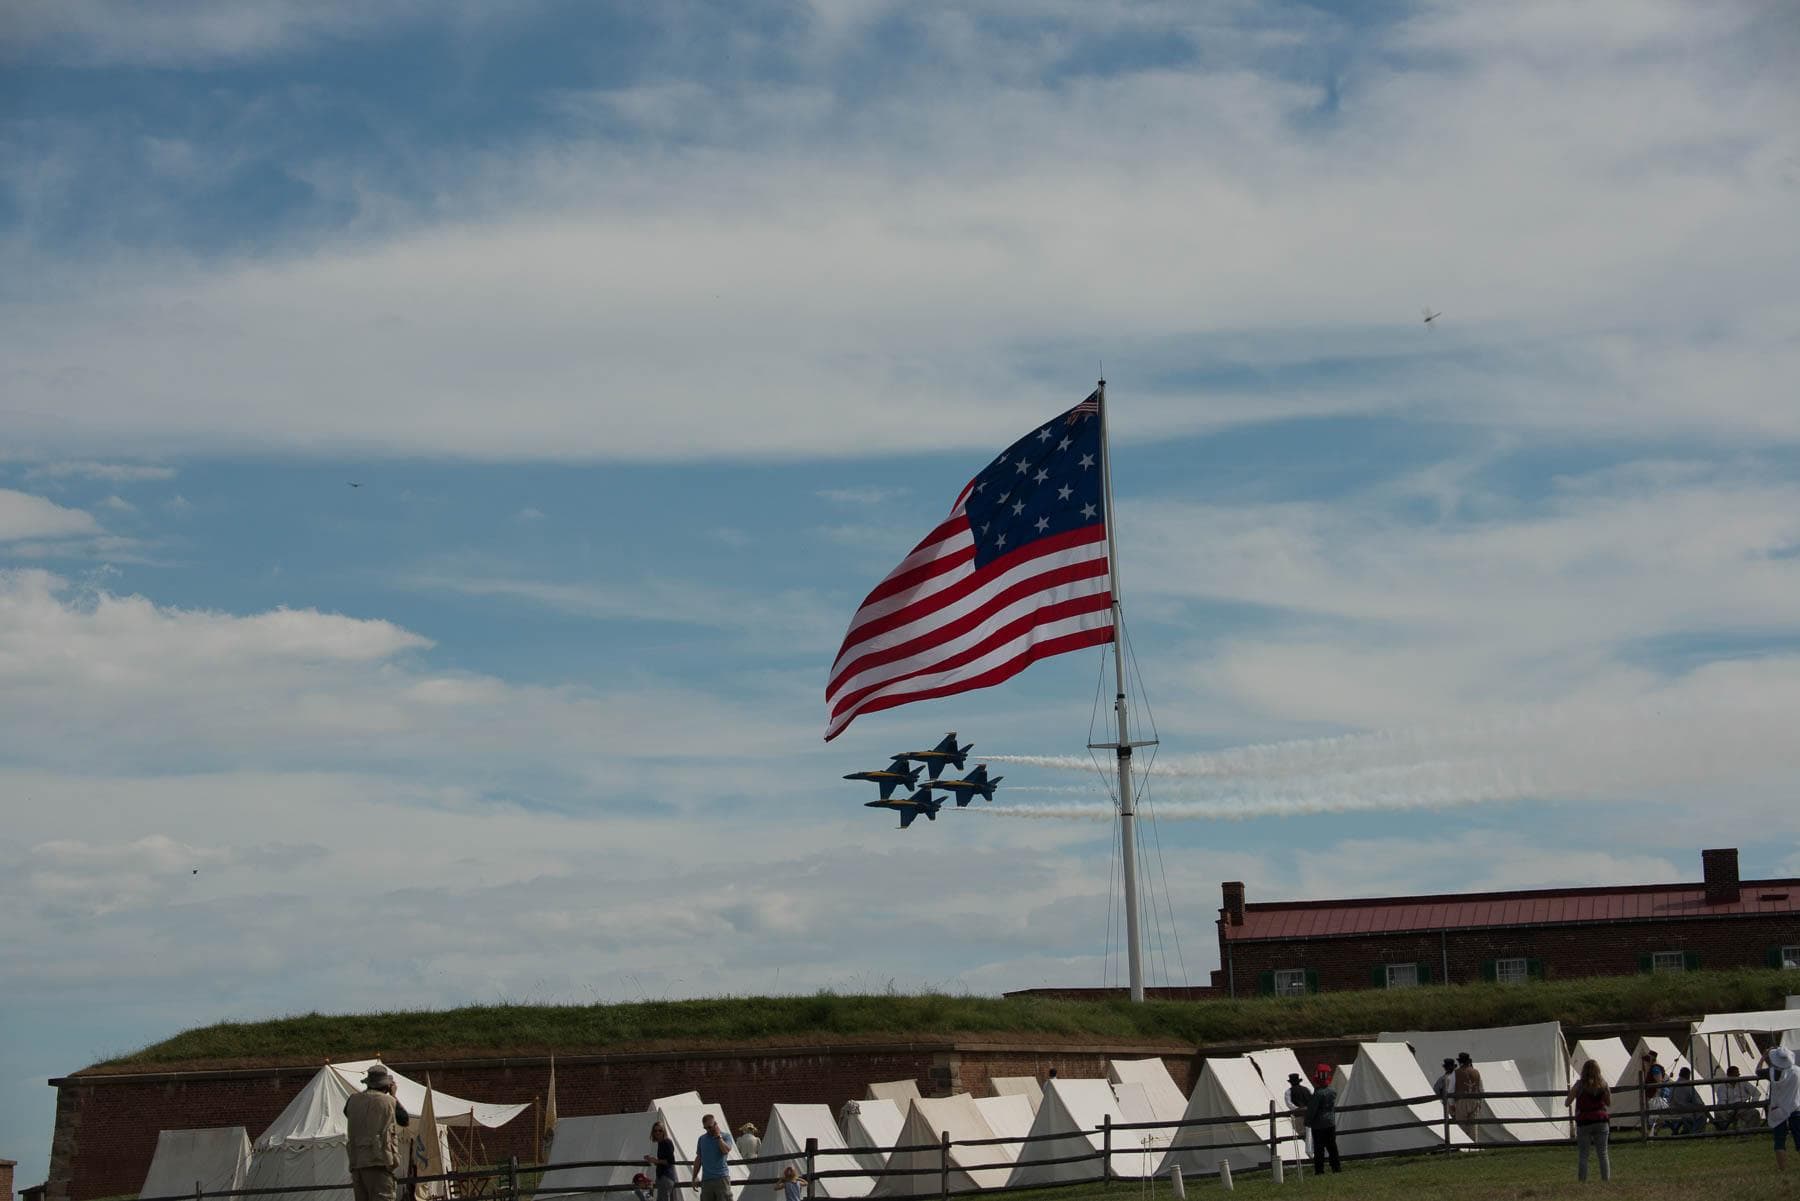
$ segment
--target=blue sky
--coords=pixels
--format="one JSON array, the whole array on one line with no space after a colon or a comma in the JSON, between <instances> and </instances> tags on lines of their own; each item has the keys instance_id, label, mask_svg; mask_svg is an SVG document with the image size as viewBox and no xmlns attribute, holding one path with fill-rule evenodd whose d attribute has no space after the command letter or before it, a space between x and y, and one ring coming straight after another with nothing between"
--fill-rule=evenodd
<instances>
[{"instance_id":1,"label":"blue sky","mask_svg":"<svg viewBox=\"0 0 1800 1201\"><path fill-rule=\"evenodd\" d=\"M1078 755L1102 655L1067 656L993 691L872 716L823 745L823 675L853 607L998 449L1109 378L1126 601L1168 772L1153 779L1164 946L1154 976L1206 978L1220 880L1245 879L1253 899L1696 877L1701 846L1740 845L1749 874L1797 874L1799 758L1786 719L1800 698L1800 300L1800 109L1790 73L1800 25L1783 4L1209 5L1144 3L507 5L26 1L0 27L0 772L9 837L0 857L0 1152L42 1178L53 1109L43 1078L200 1022L319 1009L928 986L983 992L1117 976L1107 925L1111 827L1080 816L1105 801L1092 772L1007 763L1006 816L961 814L899 834L838 776L955 727L987 754Z\"/></svg>"}]
</instances>

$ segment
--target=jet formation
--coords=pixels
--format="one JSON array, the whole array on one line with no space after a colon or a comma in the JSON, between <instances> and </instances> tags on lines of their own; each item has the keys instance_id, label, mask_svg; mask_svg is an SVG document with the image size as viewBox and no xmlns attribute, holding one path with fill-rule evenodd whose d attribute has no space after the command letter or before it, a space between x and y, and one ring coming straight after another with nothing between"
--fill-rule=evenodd
<instances>
[{"instance_id":1,"label":"jet formation","mask_svg":"<svg viewBox=\"0 0 1800 1201\"><path fill-rule=\"evenodd\" d=\"M953 796L957 808L965 807L978 795L990 803L1002 776L989 776L986 764L980 764L965 778L940 778L947 766L962 772L973 744L958 745L955 732L950 732L930 750L911 751L894 755L888 768L847 774L844 779L872 782L878 785L879 799L864 806L898 812L903 831L922 814L933 822L945 802L933 793L944 792ZM928 773L928 780L922 784L918 781L922 771ZM903 786L908 790L905 796L893 795Z\"/></svg>"}]
</instances>

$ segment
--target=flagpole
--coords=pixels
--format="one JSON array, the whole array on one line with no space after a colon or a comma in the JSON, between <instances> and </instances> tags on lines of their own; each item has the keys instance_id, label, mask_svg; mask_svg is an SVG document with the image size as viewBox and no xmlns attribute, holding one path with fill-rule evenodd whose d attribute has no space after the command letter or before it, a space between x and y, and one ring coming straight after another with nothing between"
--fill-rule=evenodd
<instances>
[{"instance_id":1,"label":"flagpole","mask_svg":"<svg viewBox=\"0 0 1800 1201\"><path fill-rule=\"evenodd\" d=\"M1097 385L1101 425L1101 460L1104 490L1109 579L1114 627L1113 654L1115 668L1117 736L1115 750L1117 769L1130 1001L1144 1001L1139 922L1140 917L1131 772L1132 742L1130 738L1127 708L1127 685L1123 654L1123 626L1120 579L1116 540L1108 418L1104 378Z\"/></svg>"}]
</instances>

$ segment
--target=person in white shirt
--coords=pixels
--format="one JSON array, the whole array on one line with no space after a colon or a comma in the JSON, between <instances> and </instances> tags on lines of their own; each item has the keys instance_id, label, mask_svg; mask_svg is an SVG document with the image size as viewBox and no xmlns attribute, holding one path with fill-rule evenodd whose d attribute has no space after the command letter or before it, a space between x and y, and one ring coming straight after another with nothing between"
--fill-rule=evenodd
<instances>
[{"instance_id":1,"label":"person in white shirt","mask_svg":"<svg viewBox=\"0 0 1800 1201\"><path fill-rule=\"evenodd\" d=\"M1757 1077L1769 1081L1767 1121L1773 1136L1778 1170L1785 1171L1787 1155L1786 1150L1790 1135L1800 1145L1800 1095L1800 1069L1796 1068L1792 1053L1786 1047L1776 1046L1765 1053L1758 1064Z\"/></svg>"}]
</instances>

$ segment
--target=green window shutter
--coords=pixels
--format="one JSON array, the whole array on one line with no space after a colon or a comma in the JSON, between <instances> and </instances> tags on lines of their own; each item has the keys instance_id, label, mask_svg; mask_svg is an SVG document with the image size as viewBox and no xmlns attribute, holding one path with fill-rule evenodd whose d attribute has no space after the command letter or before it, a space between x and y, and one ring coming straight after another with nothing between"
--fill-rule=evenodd
<instances>
[{"instance_id":1,"label":"green window shutter","mask_svg":"<svg viewBox=\"0 0 1800 1201\"><path fill-rule=\"evenodd\" d=\"M1650 953L1642 954L1638 957L1638 969L1640 973L1648 974L1653 972L1653 957Z\"/></svg>"},{"instance_id":2,"label":"green window shutter","mask_svg":"<svg viewBox=\"0 0 1800 1201\"><path fill-rule=\"evenodd\" d=\"M1773 969L1782 969L1784 965L1783 946L1777 945L1769 947L1767 958L1767 966Z\"/></svg>"},{"instance_id":3,"label":"green window shutter","mask_svg":"<svg viewBox=\"0 0 1800 1201\"><path fill-rule=\"evenodd\" d=\"M1533 980L1541 980L1545 979L1544 963L1541 959L1533 958L1527 960L1528 968L1528 977Z\"/></svg>"},{"instance_id":4,"label":"green window shutter","mask_svg":"<svg viewBox=\"0 0 1800 1201\"><path fill-rule=\"evenodd\" d=\"M1371 986L1375 988L1385 988L1387 984L1387 965L1383 963L1376 963L1371 970Z\"/></svg>"},{"instance_id":5,"label":"green window shutter","mask_svg":"<svg viewBox=\"0 0 1800 1201\"><path fill-rule=\"evenodd\" d=\"M1319 992L1318 976L1315 970L1311 969L1305 969L1305 985L1307 994L1315 994Z\"/></svg>"},{"instance_id":6,"label":"green window shutter","mask_svg":"<svg viewBox=\"0 0 1800 1201\"><path fill-rule=\"evenodd\" d=\"M1416 965L1418 980L1421 985L1433 983L1432 965L1427 961L1420 961Z\"/></svg>"},{"instance_id":7,"label":"green window shutter","mask_svg":"<svg viewBox=\"0 0 1800 1201\"><path fill-rule=\"evenodd\" d=\"M1686 971L1697 971L1700 967L1700 958L1697 952L1684 952L1684 967Z\"/></svg>"},{"instance_id":8,"label":"green window shutter","mask_svg":"<svg viewBox=\"0 0 1800 1201\"><path fill-rule=\"evenodd\" d=\"M1497 964L1495 960L1487 959L1481 962L1481 978L1484 982L1493 983L1497 981Z\"/></svg>"},{"instance_id":9,"label":"green window shutter","mask_svg":"<svg viewBox=\"0 0 1800 1201\"><path fill-rule=\"evenodd\" d=\"M1273 971L1262 971L1258 977L1258 995L1271 996L1275 991L1275 977Z\"/></svg>"}]
</instances>

